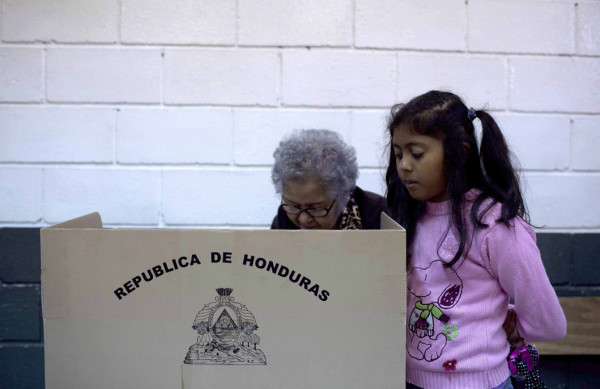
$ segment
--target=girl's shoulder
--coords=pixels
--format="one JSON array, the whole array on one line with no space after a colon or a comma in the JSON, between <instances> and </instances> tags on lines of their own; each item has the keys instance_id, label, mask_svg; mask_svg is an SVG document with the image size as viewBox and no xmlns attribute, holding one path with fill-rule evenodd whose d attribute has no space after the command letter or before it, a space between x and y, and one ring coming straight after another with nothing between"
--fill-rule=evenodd
<instances>
[{"instance_id":1,"label":"girl's shoulder","mask_svg":"<svg viewBox=\"0 0 600 389\"><path fill-rule=\"evenodd\" d=\"M517 215L507 223L502 222L502 203L497 201L490 197L486 197L478 204L475 215L482 223L488 226L486 229L490 229L497 225L501 225L509 229L514 228L518 226L520 230L521 227L531 233L534 231L530 224ZM473 206L475 206L482 193L479 189L472 189L464 195L466 215L470 219Z\"/></svg>"}]
</instances>

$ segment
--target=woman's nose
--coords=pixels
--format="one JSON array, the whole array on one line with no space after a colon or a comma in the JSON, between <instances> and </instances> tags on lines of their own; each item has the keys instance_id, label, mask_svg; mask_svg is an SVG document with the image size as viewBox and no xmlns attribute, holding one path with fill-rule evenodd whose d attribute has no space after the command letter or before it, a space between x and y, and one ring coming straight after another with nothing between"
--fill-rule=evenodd
<instances>
[{"instance_id":1,"label":"woman's nose","mask_svg":"<svg viewBox=\"0 0 600 389\"><path fill-rule=\"evenodd\" d=\"M298 215L298 222L301 224L306 224L310 222L311 217L308 213L304 211Z\"/></svg>"}]
</instances>

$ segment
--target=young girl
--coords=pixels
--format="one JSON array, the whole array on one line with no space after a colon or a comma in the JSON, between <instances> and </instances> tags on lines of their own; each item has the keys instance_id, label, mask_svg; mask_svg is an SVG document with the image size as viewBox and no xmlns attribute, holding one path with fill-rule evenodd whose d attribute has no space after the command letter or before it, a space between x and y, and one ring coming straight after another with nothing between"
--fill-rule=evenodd
<instances>
[{"instance_id":1,"label":"young girl","mask_svg":"<svg viewBox=\"0 0 600 389\"><path fill-rule=\"evenodd\" d=\"M520 336L532 341L556 340L566 335L566 320L556 295L545 272L536 243L534 230L523 218L527 216L516 173L511 163L507 145L495 121L487 112L468 109L458 96L448 92L432 91L415 98L406 104L393 106L388 126L391 142L391 154L386 176L388 205L392 214L407 230L407 289L407 382L422 388L511 388L507 359L509 344L503 326L508 310L509 296L514 298ZM481 145L478 149L472 120L480 119L483 128Z\"/></svg>"}]
</instances>

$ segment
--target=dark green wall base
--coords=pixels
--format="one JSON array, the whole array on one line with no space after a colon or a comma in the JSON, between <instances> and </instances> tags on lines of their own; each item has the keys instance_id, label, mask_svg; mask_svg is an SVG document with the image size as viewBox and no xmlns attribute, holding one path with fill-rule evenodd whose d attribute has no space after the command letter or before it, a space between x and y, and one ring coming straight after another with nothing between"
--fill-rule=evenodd
<instances>
[{"instance_id":1,"label":"dark green wall base","mask_svg":"<svg viewBox=\"0 0 600 389\"><path fill-rule=\"evenodd\" d=\"M541 355L539 367L541 375L549 389L569 389L596 389L600 387L600 356L545 356Z\"/></svg>"},{"instance_id":2,"label":"dark green wall base","mask_svg":"<svg viewBox=\"0 0 600 389\"><path fill-rule=\"evenodd\" d=\"M44 376L44 355L43 344L12 343L2 342L0 345L0 388L15 389L36 389L45 387Z\"/></svg>"}]
</instances>

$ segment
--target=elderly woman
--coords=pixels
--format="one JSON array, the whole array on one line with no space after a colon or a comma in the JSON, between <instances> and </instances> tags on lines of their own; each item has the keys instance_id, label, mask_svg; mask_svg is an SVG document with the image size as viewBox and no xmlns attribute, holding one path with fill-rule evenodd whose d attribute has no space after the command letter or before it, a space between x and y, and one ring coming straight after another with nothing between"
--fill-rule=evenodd
<instances>
[{"instance_id":1,"label":"elderly woman","mask_svg":"<svg viewBox=\"0 0 600 389\"><path fill-rule=\"evenodd\" d=\"M271 225L271 229L380 229L380 212L387 212L385 199L381 196L363 190L356 186L358 170L354 148L345 144L337 133L326 130L301 130L281 141L274 153L275 162L272 171L272 179L277 193L281 194L282 200L278 212Z\"/></svg>"}]
</instances>

